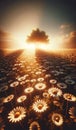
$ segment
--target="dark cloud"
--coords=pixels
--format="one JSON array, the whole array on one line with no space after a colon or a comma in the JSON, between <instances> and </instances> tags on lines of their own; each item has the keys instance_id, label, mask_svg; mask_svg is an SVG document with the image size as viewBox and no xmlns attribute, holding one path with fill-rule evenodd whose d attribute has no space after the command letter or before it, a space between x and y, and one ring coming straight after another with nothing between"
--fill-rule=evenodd
<instances>
[{"instance_id":1,"label":"dark cloud","mask_svg":"<svg viewBox=\"0 0 76 130\"><path fill-rule=\"evenodd\" d=\"M49 42L48 35L47 36L45 31L41 31L37 28L36 30L33 30L31 34L30 33L30 37L29 35L26 41L29 43L33 42L37 43L41 43L39 42L44 43L48 43Z\"/></svg>"}]
</instances>

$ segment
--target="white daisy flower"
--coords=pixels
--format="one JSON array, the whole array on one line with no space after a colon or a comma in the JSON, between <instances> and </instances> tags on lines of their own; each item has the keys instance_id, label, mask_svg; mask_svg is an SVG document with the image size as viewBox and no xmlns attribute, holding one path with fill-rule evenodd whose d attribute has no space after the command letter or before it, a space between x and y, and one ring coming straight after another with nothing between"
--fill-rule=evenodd
<instances>
[{"instance_id":1,"label":"white daisy flower","mask_svg":"<svg viewBox=\"0 0 76 130\"><path fill-rule=\"evenodd\" d=\"M31 93L35 90L34 89L33 87L29 87L25 89L24 92L27 93Z\"/></svg>"},{"instance_id":2,"label":"white daisy flower","mask_svg":"<svg viewBox=\"0 0 76 130\"><path fill-rule=\"evenodd\" d=\"M37 100L34 104L33 102L33 106L32 106L35 112L37 112L41 113L47 110L48 106L46 102L43 100Z\"/></svg>"},{"instance_id":3,"label":"white daisy flower","mask_svg":"<svg viewBox=\"0 0 76 130\"><path fill-rule=\"evenodd\" d=\"M37 83L35 86L36 89L41 90L45 89L46 87L47 86L43 83Z\"/></svg>"},{"instance_id":4,"label":"white daisy flower","mask_svg":"<svg viewBox=\"0 0 76 130\"><path fill-rule=\"evenodd\" d=\"M63 118L61 114L57 113L53 113L52 116L52 122L57 126L61 126L63 123Z\"/></svg>"},{"instance_id":5,"label":"white daisy flower","mask_svg":"<svg viewBox=\"0 0 76 130\"><path fill-rule=\"evenodd\" d=\"M38 122L34 121L30 124L29 130L31 130L35 129L40 130L40 126Z\"/></svg>"},{"instance_id":6,"label":"white daisy flower","mask_svg":"<svg viewBox=\"0 0 76 130\"><path fill-rule=\"evenodd\" d=\"M21 121L23 118L24 120L24 118L26 115L26 111L24 107L19 106L19 107L14 108L13 110L9 112L8 116L9 122L15 123Z\"/></svg>"},{"instance_id":7,"label":"white daisy flower","mask_svg":"<svg viewBox=\"0 0 76 130\"><path fill-rule=\"evenodd\" d=\"M20 103L26 100L27 96L25 95L20 96L18 99L17 97L17 102Z\"/></svg>"},{"instance_id":8,"label":"white daisy flower","mask_svg":"<svg viewBox=\"0 0 76 130\"><path fill-rule=\"evenodd\" d=\"M7 103L11 101L12 99L13 101L14 95L12 94L8 96L3 100L3 103Z\"/></svg>"},{"instance_id":9,"label":"white daisy flower","mask_svg":"<svg viewBox=\"0 0 76 130\"><path fill-rule=\"evenodd\" d=\"M69 93L65 93L63 96L65 100L73 102L76 101L76 97L73 95Z\"/></svg>"},{"instance_id":10,"label":"white daisy flower","mask_svg":"<svg viewBox=\"0 0 76 130\"><path fill-rule=\"evenodd\" d=\"M18 81L14 81L14 82L10 84L10 87L16 87L20 84L19 83Z\"/></svg>"},{"instance_id":11,"label":"white daisy flower","mask_svg":"<svg viewBox=\"0 0 76 130\"><path fill-rule=\"evenodd\" d=\"M53 97L58 97L62 95L62 91L59 89L55 87L51 87L53 88L49 88L48 91L49 95Z\"/></svg>"}]
</instances>

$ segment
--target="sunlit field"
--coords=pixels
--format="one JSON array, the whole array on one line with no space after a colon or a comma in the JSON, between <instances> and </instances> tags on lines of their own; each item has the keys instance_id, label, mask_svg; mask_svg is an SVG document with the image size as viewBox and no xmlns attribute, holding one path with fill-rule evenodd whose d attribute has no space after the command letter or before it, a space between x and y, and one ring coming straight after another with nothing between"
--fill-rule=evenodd
<instances>
[{"instance_id":1,"label":"sunlit field","mask_svg":"<svg viewBox=\"0 0 76 130\"><path fill-rule=\"evenodd\" d=\"M0 130L76 130L76 17L76 0L0 0Z\"/></svg>"},{"instance_id":2,"label":"sunlit field","mask_svg":"<svg viewBox=\"0 0 76 130\"><path fill-rule=\"evenodd\" d=\"M76 68L75 70L76 64L76 56L75 52L76 50L69 49L65 50L53 49L50 50L44 47L37 47L33 45L29 45L25 49L1 51L0 66L0 119L0 130L71 130L75 130L76 126Z\"/></svg>"}]
</instances>

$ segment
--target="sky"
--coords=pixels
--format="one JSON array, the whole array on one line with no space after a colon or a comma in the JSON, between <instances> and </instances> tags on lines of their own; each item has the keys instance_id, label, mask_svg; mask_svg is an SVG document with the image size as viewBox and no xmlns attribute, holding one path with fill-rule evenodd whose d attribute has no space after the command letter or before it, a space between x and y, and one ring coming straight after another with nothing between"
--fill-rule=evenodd
<instances>
[{"instance_id":1,"label":"sky","mask_svg":"<svg viewBox=\"0 0 76 130\"><path fill-rule=\"evenodd\" d=\"M41 30L45 31L48 36L49 36L50 42L51 43L57 46L58 44L58 42L65 41L65 48L68 44L69 47L76 47L76 10L75 6L76 2L76 0L0 0L0 25L1 43L3 39L3 41L12 41L11 40L13 36L15 40L19 41L19 43L20 45L22 40L23 42L32 31L34 29L38 28ZM9 36L5 36L5 33L11 34L9 40L7 40ZM17 45L15 44L19 45L16 43L13 44ZM11 43L9 42L11 44L13 43L11 42ZM4 31L4 36L3 34ZM5 42L4 43L5 45ZM9 44L8 45L9 47ZM13 48L13 45L12 46Z\"/></svg>"}]
</instances>

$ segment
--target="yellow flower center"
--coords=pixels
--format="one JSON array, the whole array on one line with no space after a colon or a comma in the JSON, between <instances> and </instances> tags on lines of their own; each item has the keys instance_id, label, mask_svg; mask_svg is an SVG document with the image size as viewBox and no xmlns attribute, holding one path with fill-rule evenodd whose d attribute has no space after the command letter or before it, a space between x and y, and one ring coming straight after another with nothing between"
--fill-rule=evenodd
<instances>
[{"instance_id":1,"label":"yellow flower center","mask_svg":"<svg viewBox=\"0 0 76 130\"><path fill-rule=\"evenodd\" d=\"M59 122L60 118L59 116L55 116L54 120L55 118L55 121Z\"/></svg>"},{"instance_id":2,"label":"yellow flower center","mask_svg":"<svg viewBox=\"0 0 76 130\"><path fill-rule=\"evenodd\" d=\"M53 94L55 94L56 96L57 92L56 89L55 91L54 89Z\"/></svg>"},{"instance_id":3,"label":"yellow flower center","mask_svg":"<svg viewBox=\"0 0 76 130\"><path fill-rule=\"evenodd\" d=\"M38 110L39 108L41 110L43 107L42 103L41 105L40 103L38 106Z\"/></svg>"},{"instance_id":4,"label":"yellow flower center","mask_svg":"<svg viewBox=\"0 0 76 130\"><path fill-rule=\"evenodd\" d=\"M67 98L70 99L71 99L71 95L67 95Z\"/></svg>"},{"instance_id":5,"label":"yellow flower center","mask_svg":"<svg viewBox=\"0 0 76 130\"><path fill-rule=\"evenodd\" d=\"M19 117L21 113L19 112L21 111L17 111L17 113L16 111L14 117L17 118Z\"/></svg>"}]
</instances>

